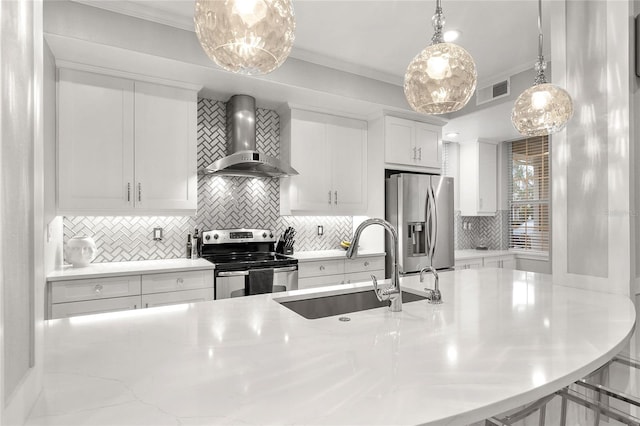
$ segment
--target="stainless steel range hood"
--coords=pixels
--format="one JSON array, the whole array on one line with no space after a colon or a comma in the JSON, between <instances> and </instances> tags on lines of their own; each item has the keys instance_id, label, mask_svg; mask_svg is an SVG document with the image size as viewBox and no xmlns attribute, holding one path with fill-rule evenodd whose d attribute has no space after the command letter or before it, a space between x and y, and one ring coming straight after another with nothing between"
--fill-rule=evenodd
<instances>
[{"instance_id":1,"label":"stainless steel range hood","mask_svg":"<svg viewBox=\"0 0 640 426\"><path fill-rule=\"evenodd\" d=\"M227 148L227 156L216 161L201 171L205 174L252 177L268 177L273 178L284 177L299 174L296 170L274 157L256 151L256 131L255 98L247 95L234 95L228 100L226 108Z\"/></svg>"}]
</instances>

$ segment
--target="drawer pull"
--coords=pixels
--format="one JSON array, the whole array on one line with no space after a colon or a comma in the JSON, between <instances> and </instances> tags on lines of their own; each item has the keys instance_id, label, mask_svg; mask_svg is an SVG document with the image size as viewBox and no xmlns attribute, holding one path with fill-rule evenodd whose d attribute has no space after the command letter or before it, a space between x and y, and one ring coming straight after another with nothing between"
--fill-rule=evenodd
<instances>
[{"instance_id":1,"label":"drawer pull","mask_svg":"<svg viewBox=\"0 0 640 426\"><path fill-rule=\"evenodd\" d=\"M149 305L147 302L145 305L145 308L148 308L149 306Z\"/></svg>"},{"instance_id":2,"label":"drawer pull","mask_svg":"<svg viewBox=\"0 0 640 426\"><path fill-rule=\"evenodd\" d=\"M319 269L321 270L319 271L324 271L325 270L325 266L324 265L320 265Z\"/></svg>"},{"instance_id":3,"label":"drawer pull","mask_svg":"<svg viewBox=\"0 0 640 426\"><path fill-rule=\"evenodd\" d=\"M367 268L370 264L370 262L366 261L364 263L365 268L366 266Z\"/></svg>"},{"instance_id":4,"label":"drawer pull","mask_svg":"<svg viewBox=\"0 0 640 426\"><path fill-rule=\"evenodd\" d=\"M134 304L134 309L137 309L137 304Z\"/></svg>"},{"instance_id":5,"label":"drawer pull","mask_svg":"<svg viewBox=\"0 0 640 426\"><path fill-rule=\"evenodd\" d=\"M184 282L183 278L177 278L176 282L179 287L183 287Z\"/></svg>"},{"instance_id":6,"label":"drawer pull","mask_svg":"<svg viewBox=\"0 0 640 426\"><path fill-rule=\"evenodd\" d=\"M97 284L94 288L95 293L99 295L100 295L102 290L103 290L103 286L101 284Z\"/></svg>"}]
</instances>

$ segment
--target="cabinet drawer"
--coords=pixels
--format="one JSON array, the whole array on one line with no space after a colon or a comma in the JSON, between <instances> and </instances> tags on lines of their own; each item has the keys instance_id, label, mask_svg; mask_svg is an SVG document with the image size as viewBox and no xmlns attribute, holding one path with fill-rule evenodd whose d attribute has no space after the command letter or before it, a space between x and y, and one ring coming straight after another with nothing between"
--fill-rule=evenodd
<instances>
[{"instance_id":1,"label":"cabinet drawer","mask_svg":"<svg viewBox=\"0 0 640 426\"><path fill-rule=\"evenodd\" d=\"M482 268L483 266L483 259L481 258L469 258L471 259L459 260L461 261L456 261L454 268L457 270L464 269L475 269Z\"/></svg>"},{"instance_id":2,"label":"cabinet drawer","mask_svg":"<svg viewBox=\"0 0 640 426\"><path fill-rule=\"evenodd\" d=\"M365 272L356 272L345 274L345 278L344 282L348 284L352 283L363 282L371 282L371 275L375 276L378 282L379 282L385 279L385 269L380 269L378 270L373 270Z\"/></svg>"},{"instance_id":3,"label":"cabinet drawer","mask_svg":"<svg viewBox=\"0 0 640 426\"><path fill-rule=\"evenodd\" d=\"M344 260L328 260L325 261L299 262L298 266L299 270L299 278L312 277L327 275L344 274Z\"/></svg>"},{"instance_id":4,"label":"cabinet drawer","mask_svg":"<svg viewBox=\"0 0 640 426\"><path fill-rule=\"evenodd\" d=\"M142 275L142 293L145 294L187 290L194 289L213 288L213 271L207 270L199 271L187 271L172 273L165 273Z\"/></svg>"},{"instance_id":5,"label":"cabinet drawer","mask_svg":"<svg viewBox=\"0 0 640 426\"><path fill-rule=\"evenodd\" d=\"M176 291L167 293L147 294L142 295L142 307L147 308L162 306L185 303L191 303L214 300L214 291L212 286L211 288L192 290Z\"/></svg>"},{"instance_id":6,"label":"cabinet drawer","mask_svg":"<svg viewBox=\"0 0 640 426\"><path fill-rule=\"evenodd\" d=\"M53 304L51 308L51 315L50 319L63 318L84 315L131 310L140 308L141 304L140 296L121 297L99 300L92 300L84 301Z\"/></svg>"},{"instance_id":7,"label":"cabinet drawer","mask_svg":"<svg viewBox=\"0 0 640 426\"><path fill-rule=\"evenodd\" d=\"M342 284L344 283L344 274L340 274L338 275L332 275L312 277L302 278L298 280L298 289L302 289L335 285Z\"/></svg>"},{"instance_id":8,"label":"cabinet drawer","mask_svg":"<svg viewBox=\"0 0 640 426\"><path fill-rule=\"evenodd\" d=\"M385 269L385 257L362 257L364 258L349 259L345 261L345 273L360 272L371 271Z\"/></svg>"},{"instance_id":9,"label":"cabinet drawer","mask_svg":"<svg viewBox=\"0 0 640 426\"><path fill-rule=\"evenodd\" d=\"M70 280L50 283L51 289L51 303L59 303L88 300L140 295L140 276L123 276L121 277L100 278L92 279Z\"/></svg>"}]
</instances>

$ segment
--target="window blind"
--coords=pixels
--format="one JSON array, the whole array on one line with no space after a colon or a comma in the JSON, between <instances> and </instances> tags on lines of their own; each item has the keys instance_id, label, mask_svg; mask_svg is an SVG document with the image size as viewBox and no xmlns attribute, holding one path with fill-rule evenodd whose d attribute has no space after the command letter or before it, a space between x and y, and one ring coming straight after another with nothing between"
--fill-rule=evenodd
<instances>
[{"instance_id":1,"label":"window blind","mask_svg":"<svg viewBox=\"0 0 640 426\"><path fill-rule=\"evenodd\" d=\"M541 252L549 252L550 230L550 208L549 197L550 193L549 144L547 136L528 138L511 142L509 152L509 162L512 171L509 186L510 209L509 226L509 247L518 250Z\"/></svg>"}]
</instances>

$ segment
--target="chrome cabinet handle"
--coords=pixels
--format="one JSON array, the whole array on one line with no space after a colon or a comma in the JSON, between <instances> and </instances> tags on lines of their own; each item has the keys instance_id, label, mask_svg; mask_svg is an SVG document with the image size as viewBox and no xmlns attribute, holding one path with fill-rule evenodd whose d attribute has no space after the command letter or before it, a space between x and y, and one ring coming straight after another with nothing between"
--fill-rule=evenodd
<instances>
[{"instance_id":1,"label":"chrome cabinet handle","mask_svg":"<svg viewBox=\"0 0 640 426\"><path fill-rule=\"evenodd\" d=\"M421 160L422 159L421 152L421 148L422 147L418 148L418 160Z\"/></svg>"},{"instance_id":2,"label":"chrome cabinet handle","mask_svg":"<svg viewBox=\"0 0 640 426\"><path fill-rule=\"evenodd\" d=\"M184 282L183 277L182 279L181 277L176 279L176 282L179 287L183 287Z\"/></svg>"},{"instance_id":3,"label":"chrome cabinet handle","mask_svg":"<svg viewBox=\"0 0 640 426\"><path fill-rule=\"evenodd\" d=\"M320 265L319 269L321 270L319 271L324 271L325 270L325 266L324 265Z\"/></svg>"},{"instance_id":4,"label":"chrome cabinet handle","mask_svg":"<svg viewBox=\"0 0 640 426\"><path fill-rule=\"evenodd\" d=\"M103 286L100 284L99 284L94 287L94 289L95 293L99 295L103 289Z\"/></svg>"},{"instance_id":5,"label":"chrome cabinet handle","mask_svg":"<svg viewBox=\"0 0 640 426\"><path fill-rule=\"evenodd\" d=\"M145 305L145 308L148 308L149 306L149 305L147 302Z\"/></svg>"},{"instance_id":6,"label":"chrome cabinet handle","mask_svg":"<svg viewBox=\"0 0 640 426\"><path fill-rule=\"evenodd\" d=\"M138 201L141 202L141 192L142 192L141 188L141 184L139 181L138 186Z\"/></svg>"},{"instance_id":7,"label":"chrome cabinet handle","mask_svg":"<svg viewBox=\"0 0 640 426\"><path fill-rule=\"evenodd\" d=\"M137 309L137 304L134 304L134 308L132 309Z\"/></svg>"},{"instance_id":8,"label":"chrome cabinet handle","mask_svg":"<svg viewBox=\"0 0 640 426\"><path fill-rule=\"evenodd\" d=\"M335 191L335 197L334 204L337 205L338 201L338 193L339 192Z\"/></svg>"},{"instance_id":9,"label":"chrome cabinet handle","mask_svg":"<svg viewBox=\"0 0 640 426\"><path fill-rule=\"evenodd\" d=\"M332 199L331 195L331 191L328 191L328 203L331 204Z\"/></svg>"},{"instance_id":10,"label":"chrome cabinet handle","mask_svg":"<svg viewBox=\"0 0 640 426\"><path fill-rule=\"evenodd\" d=\"M131 184L129 181L127 184L127 202L130 202L131 200Z\"/></svg>"},{"instance_id":11,"label":"chrome cabinet handle","mask_svg":"<svg viewBox=\"0 0 640 426\"><path fill-rule=\"evenodd\" d=\"M411 159L415 160L418 158L416 158L417 156L416 151L418 150L414 147L413 150L413 158Z\"/></svg>"},{"instance_id":12,"label":"chrome cabinet handle","mask_svg":"<svg viewBox=\"0 0 640 426\"><path fill-rule=\"evenodd\" d=\"M371 264L367 261L365 261L364 264L365 267L367 267Z\"/></svg>"}]
</instances>

